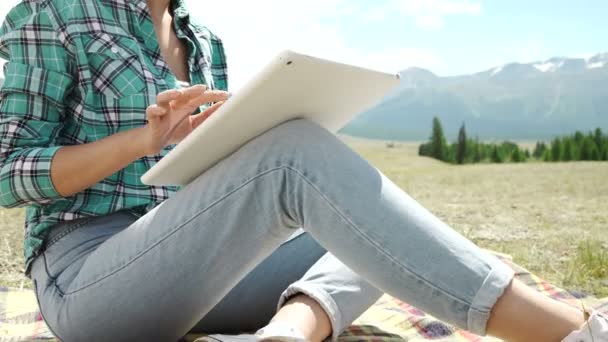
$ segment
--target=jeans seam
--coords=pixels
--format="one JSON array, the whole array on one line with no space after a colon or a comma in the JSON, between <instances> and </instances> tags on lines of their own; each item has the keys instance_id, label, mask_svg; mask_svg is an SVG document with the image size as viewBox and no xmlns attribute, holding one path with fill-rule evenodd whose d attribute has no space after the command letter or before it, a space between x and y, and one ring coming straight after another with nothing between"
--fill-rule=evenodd
<instances>
[{"instance_id":1,"label":"jeans seam","mask_svg":"<svg viewBox=\"0 0 608 342\"><path fill-rule=\"evenodd\" d=\"M62 293L63 296L68 296L76 293L96 284L97 283L117 273L139 259L139 258L177 232L186 225L216 205L236 192L257 179L274 171L285 169L288 166L278 166L259 173L247 180L227 193L221 196L206 207L197 212L191 217L175 227L157 241L151 244L122 265L90 282L71 291Z\"/></svg>"},{"instance_id":2,"label":"jeans seam","mask_svg":"<svg viewBox=\"0 0 608 342\"><path fill-rule=\"evenodd\" d=\"M465 300L457 297L445 290L433 284L425 278L408 269L407 266L403 265L397 260L384 251L384 248L380 245L376 243L364 233L350 220L317 188L313 182L308 179L305 175L290 166L286 166L286 168L296 173L317 192L318 195L326 201L326 202L342 220L353 228L353 229L359 236L361 238L377 248L377 250L396 266L400 268L404 271L412 275L423 282L431 288L439 291L448 297L470 307L471 303L469 303Z\"/></svg>"},{"instance_id":3,"label":"jeans seam","mask_svg":"<svg viewBox=\"0 0 608 342\"><path fill-rule=\"evenodd\" d=\"M89 218L81 220L81 221L74 224L70 227L64 231L55 236L51 239L45 244L45 249L49 248L53 245L72 232L78 229L91 222L95 217L89 217Z\"/></svg>"},{"instance_id":4,"label":"jeans seam","mask_svg":"<svg viewBox=\"0 0 608 342\"><path fill-rule=\"evenodd\" d=\"M65 295L63 291L59 286L57 283L57 275L51 275L47 261L46 254L42 252L41 257L43 258L44 270L48 278L50 283L52 283L54 287L57 291L60 297L63 298Z\"/></svg>"},{"instance_id":5,"label":"jeans seam","mask_svg":"<svg viewBox=\"0 0 608 342\"><path fill-rule=\"evenodd\" d=\"M40 314L48 328L55 337L61 341L63 341L63 339L51 328L50 324L47 323L47 319L45 317L43 313L42 306L41 307L38 291L38 281L35 279L33 279L34 285L34 291L36 298ZM53 280L54 287L57 287L54 278L50 277L47 270L46 269L46 259L43 254L42 256L44 259L45 272L47 273L47 276Z\"/></svg>"},{"instance_id":6,"label":"jeans seam","mask_svg":"<svg viewBox=\"0 0 608 342\"><path fill-rule=\"evenodd\" d=\"M149 251L177 232L186 225L219 203L255 180L272 172L276 171L289 170L300 176L321 197L339 217L355 231L359 237L373 246L390 262L421 281L431 288L439 291L448 297L470 307L470 303L453 295L447 291L434 285L429 281L423 277L413 272L385 252L382 246L377 244L365 234L336 207L307 177L296 169L289 165L280 165L258 173L235 188L217 199L204 208L197 212L191 217L172 229L158 240L133 257L124 264L119 266L110 272L76 289L62 294L66 296L74 294L99 282L115 274L121 270L127 267Z\"/></svg>"}]
</instances>

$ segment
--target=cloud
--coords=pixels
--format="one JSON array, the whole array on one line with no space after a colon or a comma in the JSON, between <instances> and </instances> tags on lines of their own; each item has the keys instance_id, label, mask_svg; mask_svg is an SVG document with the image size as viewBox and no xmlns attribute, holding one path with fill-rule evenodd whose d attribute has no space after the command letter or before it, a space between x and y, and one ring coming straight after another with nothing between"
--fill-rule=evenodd
<instances>
[{"instance_id":1,"label":"cloud","mask_svg":"<svg viewBox=\"0 0 608 342\"><path fill-rule=\"evenodd\" d=\"M224 41L228 56L231 88L238 89L276 54L285 48L316 56L389 72L396 72L411 66L419 66L433 69L441 65L441 61L432 51L405 45L401 42L382 41L385 28L384 23L393 20L411 19L418 27L438 29L444 25L443 18L450 15L477 14L481 11L481 4L465 0L311 0L302 1L266 0L251 1L246 0L203 1L197 0L187 0L192 15L219 35ZM352 33L353 29L367 24L371 33L380 39L372 41L360 40ZM19 0L0 0L0 17Z\"/></svg>"},{"instance_id":2,"label":"cloud","mask_svg":"<svg viewBox=\"0 0 608 342\"><path fill-rule=\"evenodd\" d=\"M401 71L406 68L415 66L430 69L436 69L443 66L443 62L432 52L424 49L408 48L400 48L390 48L376 52L368 53L363 61L365 65L385 66L386 71Z\"/></svg>"},{"instance_id":3,"label":"cloud","mask_svg":"<svg viewBox=\"0 0 608 342\"><path fill-rule=\"evenodd\" d=\"M402 14L412 16L415 20L415 22L419 27L427 29L439 29L443 27L445 17L459 15L479 15L482 10L482 5L478 2L455 0L395 0Z\"/></svg>"},{"instance_id":4,"label":"cloud","mask_svg":"<svg viewBox=\"0 0 608 342\"><path fill-rule=\"evenodd\" d=\"M502 55L510 56L510 60L525 63L529 63L535 61L545 60L550 54L542 39L539 39L535 37L528 37L528 38L508 43L502 48Z\"/></svg>"},{"instance_id":5,"label":"cloud","mask_svg":"<svg viewBox=\"0 0 608 342\"><path fill-rule=\"evenodd\" d=\"M463 15L476 16L482 14L482 5L480 1L462 0L379 0L370 5L364 5L360 3L354 6L358 11L350 11L366 21L371 22L381 23L390 18L390 20L397 20L410 19L418 28L430 30L437 30L444 27L446 17Z\"/></svg>"},{"instance_id":6,"label":"cloud","mask_svg":"<svg viewBox=\"0 0 608 342\"><path fill-rule=\"evenodd\" d=\"M482 7L480 2L467 0L393 0L394 3L400 8L402 12L415 16L419 15L428 16L430 15L440 17L454 15L468 14L469 15L477 15L481 13Z\"/></svg>"},{"instance_id":7,"label":"cloud","mask_svg":"<svg viewBox=\"0 0 608 342\"><path fill-rule=\"evenodd\" d=\"M318 0L296 1L269 0L249 1L226 1L204 2L197 0L189 0L188 5L193 15L223 39L229 59L230 80L232 85L238 88L277 53L287 48L313 55L329 58L342 58L353 53L352 48L347 47L339 27L331 24L332 16L344 10L353 10L345 0Z\"/></svg>"},{"instance_id":8,"label":"cloud","mask_svg":"<svg viewBox=\"0 0 608 342\"><path fill-rule=\"evenodd\" d=\"M348 31L354 26L372 21L383 21L404 1L395 1L387 0L375 2L367 7L351 0L313 0L288 2L283 0L231 1L201 2L197 0L188 0L191 11L198 19L219 35L224 41L228 55L231 83L237 89L275 54L286 48L316 56L389 72L396 72L413 65L431 68L440 65L439 58L430 51L413 47L387 46L372 48L370 43L354 39ZM377 28L377 34L382 35L382 28ZM417 5L422 10L427 7ZM446 13L451 11L443 9Z\"/></svg>"}]
</instances>

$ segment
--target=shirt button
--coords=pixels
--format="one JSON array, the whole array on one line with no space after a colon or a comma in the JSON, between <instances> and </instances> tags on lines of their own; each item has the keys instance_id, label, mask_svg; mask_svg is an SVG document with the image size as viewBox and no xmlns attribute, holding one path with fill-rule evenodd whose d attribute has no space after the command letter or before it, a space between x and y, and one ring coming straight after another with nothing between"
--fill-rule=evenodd
<instances>
[{"instance_id":1,"label":"shirt button","mask_svg":"<svg viewBox=\"0 0 608 342\"><path fill-rule=\"evenodd\" d=\"M118 49L116 47L112 47L111 50L113 53L117 54L118 53Z\"/></svg>"}]
</instances>

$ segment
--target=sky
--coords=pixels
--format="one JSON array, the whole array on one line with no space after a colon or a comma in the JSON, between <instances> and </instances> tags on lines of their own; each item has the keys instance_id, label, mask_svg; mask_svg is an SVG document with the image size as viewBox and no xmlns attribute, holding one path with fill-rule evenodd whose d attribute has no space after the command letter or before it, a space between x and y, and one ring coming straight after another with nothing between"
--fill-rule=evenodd
<instances>
[{"instance_id":1,"label":"sky","mask_svg":"<svg viewBox=\"0 0 608 342\"><path fill-rule=\"evenodd\" d=\"M286 49L388 72L395 72L414 66L426 68L441 76L456 75L477 72L510 62L531 62L557 56L582 57L608 51L608 21L604 18L608 10L608 0L331 0L187 0L192 16L215 32L224 41L229 62L231 89L239 88L276 53ZM7 12L18 0L0 0L0 16L2 20Z\"/></svg>"}]
</instances>

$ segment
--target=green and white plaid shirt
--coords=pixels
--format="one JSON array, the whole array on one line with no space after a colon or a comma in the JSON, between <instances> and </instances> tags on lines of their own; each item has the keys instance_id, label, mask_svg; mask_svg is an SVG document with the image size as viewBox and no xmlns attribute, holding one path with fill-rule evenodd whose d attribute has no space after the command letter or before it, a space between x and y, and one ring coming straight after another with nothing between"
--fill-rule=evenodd
<instances>
[{"instance_id":1,"label":"green and white plaid shirt","mask_svg":"<svg viewBox=\"0 0 608 342\"><path fill-rule=\"evenodd\" d=\"M30 264L43 246L50 227L61 221L106 214L126 209L141 215L168 198L177 188L148 186L141 183L140 177L158 161L169 149L159 155L142 158L90 188L69 198L62 198L52 184L50 173L53 156L62 146L89 143L122 131L146 125L145 111L159 92L179 86L162 57L145 0L24 0L8 14L0 30L0 57L10 61L4 66L5 81L0 91L0 205L7 208L27 206L25 241L26 274ZM210 88L227 90L227 76L225 56L221 41L206 28L192 22L183 0L174 0L172 4L176 35L187 43L190 80L191 84L207 84Z\"/></svg>"}]
</instances>

